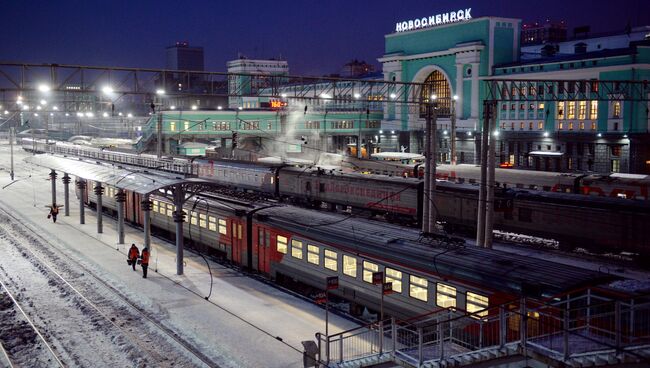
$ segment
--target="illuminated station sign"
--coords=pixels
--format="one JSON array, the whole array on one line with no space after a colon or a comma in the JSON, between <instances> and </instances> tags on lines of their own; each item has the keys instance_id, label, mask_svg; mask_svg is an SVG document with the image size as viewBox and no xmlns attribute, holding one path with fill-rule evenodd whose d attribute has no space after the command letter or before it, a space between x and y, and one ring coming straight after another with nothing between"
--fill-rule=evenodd
<instances>
[{"instance_id":1,"label":"illuminated station sign","mask_svg":"<svg viewBox=\"0 0 650 368\"><path fill-rule=\"evenodd\" d=\"M471 12L471 8L466 8L455 11L433 15L413 20L404 21L396 23L395 32L403 32L418 29L427 28L440 25L465 21L472 19Z\"/></svg>"},{"instance_id":2,"label":"illuminated station sign","mask_svg":"<svg viewBox=\"0 0 650 368\"><path fill-rule=\"evenodd\" d=\"M270 100L267 102L262 102L260 103L260 107L264 108L279 109L286 107L288 105L286 101L278 100Z\"/></svg>"}]
</instances>

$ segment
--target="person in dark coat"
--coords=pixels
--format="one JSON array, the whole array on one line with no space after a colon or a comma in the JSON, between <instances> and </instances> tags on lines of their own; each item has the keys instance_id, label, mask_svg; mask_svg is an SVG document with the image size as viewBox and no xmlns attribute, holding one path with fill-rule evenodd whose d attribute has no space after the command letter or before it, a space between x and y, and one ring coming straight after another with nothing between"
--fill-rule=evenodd
<instances>
[{"instance_id":1,"label":"person in dark coat","mask_svg":"<svg viewBox=\"0 0 650 368\"><path fill-rule=\"evenodd\" d=\"M133 243L130 249L129 248L127 259L132 267L133 271L137 270L136 269L137 259L139 258L140 254L138 247L134 244Z\"/></svg>"},{"instance_id":2,"label":"person in dark coat","mask_svg":"<svg viewBox=\"0 0 650 368\"><path fill-rule=\"evenodd\" d=\"M50 206L46 206L50 208L50 211L47 217L48 219L51 218L52 218L53 222L56 223L56 220L59 213L59 208L62 207L55 204L54 204Z\"/></svg>"},{"instance_id":3,"label":"person in dark coat","mask_svg":"<svg viewBox=\"0 0 650 368\"><path fill-rule=\"evenodd\" d=\"M142 252L141 256L141 264L143 272L143 278L147 278L147 271L149 263L150 253L148 247L145 247Z\"/></svg>"}]
</instances>

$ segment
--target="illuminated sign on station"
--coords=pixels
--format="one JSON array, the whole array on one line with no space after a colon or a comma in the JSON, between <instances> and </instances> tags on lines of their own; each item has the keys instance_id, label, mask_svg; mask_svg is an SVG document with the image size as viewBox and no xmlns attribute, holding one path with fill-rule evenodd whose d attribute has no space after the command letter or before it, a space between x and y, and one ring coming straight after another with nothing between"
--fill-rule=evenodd
<instances>
[{"instance_id":1,"label":"illuminated sign on station","mask_svg":"<svg viewBox=\"0 0 650 368\"><path fill-rule=\"evenodd\" d=\"M282 101L278 100L271 100L270 103L270 107L273 108L280 108L285 107L287 106L287 102Z\"/></svg>"},{"instance_id":2,"label":"illuminated sign on station","mask_svg":"<svg viewBox=\"0 0 650 368\"><path fill-rule=\"evenodd\" d=\"M463 21L466 21L472 19L471 12L471 8L467 8L467 9L438 14L413 20L404 21L396 23L396 32L403 32L418 29L428 28L434 26Z\"/></svg>"}]
</instances>

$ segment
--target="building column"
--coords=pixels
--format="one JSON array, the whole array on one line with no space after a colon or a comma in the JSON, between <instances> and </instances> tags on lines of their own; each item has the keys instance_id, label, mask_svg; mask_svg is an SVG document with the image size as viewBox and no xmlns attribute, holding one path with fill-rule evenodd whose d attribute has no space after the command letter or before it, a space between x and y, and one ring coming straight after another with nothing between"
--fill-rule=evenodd
<instances>
[{"instance_id":1,"label":"building column","mask_svg":"<svg viewBox=\"0 0 650 368\"><path fill-rule=\"evenodd\" d=\"M118 244L124 244L125 235L124 224L124 205L126 198L126 194L123 189L119 189L115 196L115 200L117 205L118 223L117 221L118 239Z\"/></svg>"},{"instance_id":2,"label":"building column","mask_svg":"<svg viewBox=\"0 0 650 368\"><path fill-rule=\"evenodd\" d=\"M87 184L85 180L78 177L77 186L80 192L79 198L80 210L80 224L85 224L85 212L84 195L86 191L86 188Z\"/></svg>"},{"instance_id":3,"label":"building column","mask_svg":"<svg viewBox=\"0 0 650 368\"><path fill-rule=\"evenodd\" d=\"M69 185L71 181L71 179L67 173L64 173L64 175L62 179L62 181L64 185L64 214L65 216L69 216L69 207L70 209L69 202Z\"/></svg>"},{"instance_id":4,"label":"building column","mask_svg":"<svg viewBox=\"0 0 650 368\"><path fill-rule=\"evenodd\" d=\"M151 215L151 211L153 207L153 203L149 198L149 194L146 194L141 202L141 207L144 214L144 221L143 225L144 235L144 248L148 248L151 252L150 242L151 236L151 228L150 223Z\"/></svg>"},{"instance_id":5,"label":"building column","mask_svg":"<svg viewBox=\"0 0 650 368\"><path fill-rule=\"evenodd\" d=\"M183 252L184 244L183 229L183 225L185 214L183 211L183 207L184 191L182 185L178 184L174 189L174 200L175 210L173 214L173 220L176 225L176 249L177 275L183 275Z\"/></svg>"},{"instance_id":6,"label":"building column","mask_svg":"<svg viewBox=\"0 0 650 368\"><path fill-rule=\"evenodd\" d=\"M103 213L103 209L102 198L104 189L101 185L101 182L97 181L95 183L94 193L96 194L96 200L97 222L97 233L103 233L103 219L102 215Z\"/></svg>"},{"instance_id":7,"label":"building column","mask_svg":"<svg viewBox=\"0 0 650 368\"><path fill-rule=\"evenodd\" d=\"M477 117L478 119L479 107L479 63L471 63L472 73L471 78L471 117L476 119Z\"/></svg>"},{"instance_id":8,"label":"building column","mask_svg":"<svg viewBox=\"0 0 650 368\"><path fill-rule=\"evenodd\" d=\"M49 174L51 182L51 190L52 206L55 206L56 204L56 180L57 174L55 170L51 170L50 174Z\"/></svg>"},{"instance_id":9,"label":"building column","mask_svg":"<svg viewBox=\"0 0 650 368\"><path fill-rule=\"evenodd\" d=\"M464 64L456 64L456 90L455 95L457 96L455 113L455 117L458 119L462 119L463 113L463 76Z\"/></svg>"}]
</instances>

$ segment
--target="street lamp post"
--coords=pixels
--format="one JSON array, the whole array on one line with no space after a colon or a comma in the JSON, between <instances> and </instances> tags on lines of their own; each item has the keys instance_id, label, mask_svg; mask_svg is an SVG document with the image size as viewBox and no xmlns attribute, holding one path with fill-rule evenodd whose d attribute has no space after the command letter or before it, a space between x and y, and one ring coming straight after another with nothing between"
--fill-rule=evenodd
<instances>
[{"instance_id":1,"label":"street lamp post","mask_svg":"<svg viewBox=\"0 0 650 368\"><path fill-rule=\"evenodd\" d=\"M451 101L451 156L450 161L452 166L457 164L456 149L456 101L458 100L458 96L454 95Z\"/></svg>"}]
</instances>

